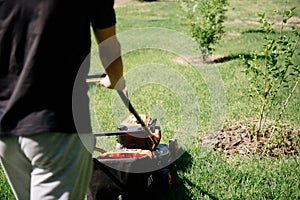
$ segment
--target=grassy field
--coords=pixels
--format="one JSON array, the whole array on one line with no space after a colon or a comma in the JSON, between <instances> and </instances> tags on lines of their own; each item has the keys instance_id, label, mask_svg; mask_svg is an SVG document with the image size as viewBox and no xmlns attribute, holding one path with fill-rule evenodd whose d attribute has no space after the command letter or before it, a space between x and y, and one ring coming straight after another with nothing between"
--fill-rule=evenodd
<instances>
[{"instance_id":1,"label":"grassy field","mask_svg":"<svg viewBox=\"0 0 300 200\"><path fill-rule=\"evenodd\" d=\"M238 55L248 55L255 50L260 50L263 35L260 31L257 14L265 12L270 19L275 21L279 19L273 14L273 9L282 9L284 5L284 0L264 0L260 1L230 0L225 25L226 33L222 39L215 47L214 57L222 58L222 62L201 65L189 62L187 58L195 55L194 45L188 34L188 28L182 24L183 13L180 8L180 2L168 0L148 3L135 1L127 3L116 8L117 20L117 29L122 47L125 75L132 103L138 112L148 114L152 117L157 118L163 134L162 143L167 142L169 138L178 138L180 145L185 149L185 153L178 159L174 166L174 187L164 198L174 200L201 199L300 199L300 168L299 157L258 159L253 157L247 158L236 157L226 160L214 152L208 152L201 148L201 137L204 132L212 132L217 131L228 124L233 124L237 121L244 121L258 117L257 103L250 101L247 97L248 86ZM115 130L118 125L128 114L115 92L96 86L90 86L91 109L94 131ZM300 88L298 87L287 109L284 120L300 127ZM1 171L0 176L0 199L13 199L7 183ZM99 145L105 149L114 148L115 139L98 140ZM96 53L92 55L92 63L91 72L97 72L101 71L100 65ZM300 19L300 3L296 0L290 0L288 7L296 6L296 17ZM300 62L299 56L294 58Z\"/></svg>"}]
</instances>

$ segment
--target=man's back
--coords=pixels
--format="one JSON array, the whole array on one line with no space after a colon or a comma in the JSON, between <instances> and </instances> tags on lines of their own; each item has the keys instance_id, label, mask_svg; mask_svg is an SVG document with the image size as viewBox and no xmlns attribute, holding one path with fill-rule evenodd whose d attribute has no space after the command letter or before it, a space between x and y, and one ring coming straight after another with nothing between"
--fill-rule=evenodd
<instances>
[{"instance_id":1,"label":"man's back","mask_svg":"<svg viewBox=\"0 0 300 200\"><path fill-rule=\"evenodd\" d=\"M34 0L21 1L17 0L4 0L0 5L0 135L21 135L48 131L71 132L76 132L76 128L73 121L72 114L72 92L75 79L79 68L90 51L90 23L92 20L94 11L102 21L101 10L105 10L105 6L101 6L97 9L90 1L68 0L48 0L44 1ZM86 95L87 87L82 87L80 93L83 95L80 97L81 105L88 105L88 101ZM113 24L111 19L107 19L109 25ZM82 119L89 119L87 116ZM109 0L104 2L114 2ZM90 131L88 127L86 131Z\"/></svg>"}]
</instances>

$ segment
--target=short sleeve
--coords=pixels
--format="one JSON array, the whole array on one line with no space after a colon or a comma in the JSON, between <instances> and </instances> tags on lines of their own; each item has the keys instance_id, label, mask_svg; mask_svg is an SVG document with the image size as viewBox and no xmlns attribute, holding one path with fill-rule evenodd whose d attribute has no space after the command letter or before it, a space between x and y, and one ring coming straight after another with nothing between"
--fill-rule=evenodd
<instances>
[{"instance_id":1,"label":"short sleeve","mask_svg":"<svg viewBox=\"0 0 300 200\"><path fill-rule=\"evenodd\" d=\"M107 28L116 24L116 19L114 7L114 0L92 0L91 11L92 11L91 16L91 22L93 27L95 28L104 29L102 28Z\"/></svg>"}]
</instances>

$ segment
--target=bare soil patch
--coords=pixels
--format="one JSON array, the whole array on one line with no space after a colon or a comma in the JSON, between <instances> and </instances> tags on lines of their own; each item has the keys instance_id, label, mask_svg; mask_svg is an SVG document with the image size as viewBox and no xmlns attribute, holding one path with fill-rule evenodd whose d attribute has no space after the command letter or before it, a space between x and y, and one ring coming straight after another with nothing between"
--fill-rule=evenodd
<instances>
[{"instance_id":1,"label":"bare soil patch","mask_svg":"<svg viewBox=\"0 0 300 200\"><path fill-rule=\"evenodd\" d=\"M229 23L236 24L241 23L255 25L259 26L261 24L257 21L250 20L244 19L239 18L237 19L236 19L232 21L227 21L224 23ZM287 22L286 26L293 26L300 27L300 18L294 16L290 18ZM275 26L280 27L282 23L283 22L279 20L275 20L274 23Z\"/></svg>"},{"instance_id":2,"label":"bare soil patch","mask_svg":"<svg viewBox=\"0 0 300 200\"><path fill-rule=\"evenodd\" d=\"M279 127L278 126L273 134L272 131L275 125L273 122L268 122L267 128L260 134L257 133L255 127L257 127L257 121L253 121L247 123L237 122L234 124L229 126L220 132L216 138L214 148L220 155L224 157L229 158L236 155L245 156L255 156L260 158L265 157L288 157L292 155L300 156L300 129L292 125L287 123L283 124Z\"/></svg>"},{"instance_id":3,"label":"bare soil patch","mask_svg":"<svg viewBox=\"0 0 300 200\"><path fill-rule=\"evenodd\" d=\"M242 35L239 33L224 33L220 36L225 37L238 37Z\"/></svg>"},{"instance_id":4,"label":"bare soil patch","mask_svg":"<svg viewBox=\"0 0 300 200\"><path fill-rule=\"evenodd\" d=\"M133 0L115 0L115 6L119 6L129 2Z\"/></svg>"},{"instance_id":5,"label":"bare soil patch","mask_svg":"<svg viewBox=\"0 0 300 200\"><path fill-rule=\"evenodd\" d=\"M300 27L300 18L298 17L291 17L288 21L289 24L294 25Z\"/></svg>"}]
</instances>

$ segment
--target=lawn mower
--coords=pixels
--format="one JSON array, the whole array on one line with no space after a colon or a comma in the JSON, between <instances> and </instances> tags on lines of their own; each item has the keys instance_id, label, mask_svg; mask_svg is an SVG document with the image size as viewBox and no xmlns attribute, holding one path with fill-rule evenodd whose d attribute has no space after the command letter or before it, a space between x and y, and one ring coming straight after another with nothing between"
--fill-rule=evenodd
<instances>
[{"instance_id":1,"label":"lawn mower","mask_svg":"<svg viewBox=\"0 0 300 200\"><path fill-rule=\"evenodd\" d=\"M107 152L99 147L95 147L95 151L100 152L99 156L93 158L94 168L88 192L88 200L125 200L156 199L160 199L160 195L165 193L171 188L173 183L172 178L172 164L175 159L178 152L178 144L176 139L170 139L168 144L160 144L161 134L161 128L156 125L157 119L153 119L145 114L138 114L123 91L116 91L129 111L129 116L119 125L115 131L97 132L93 133L95 137L116 136L116 146L115 150ZM94 78L102 78L106 75L103 73L99 74L88 74L88 83L99 82Z\"/></svg>"}]
</instances>

